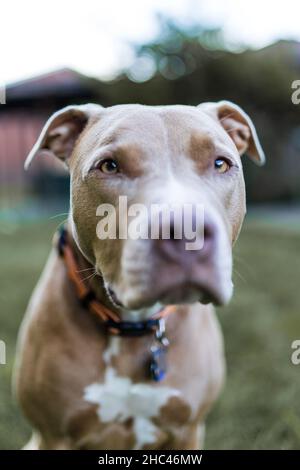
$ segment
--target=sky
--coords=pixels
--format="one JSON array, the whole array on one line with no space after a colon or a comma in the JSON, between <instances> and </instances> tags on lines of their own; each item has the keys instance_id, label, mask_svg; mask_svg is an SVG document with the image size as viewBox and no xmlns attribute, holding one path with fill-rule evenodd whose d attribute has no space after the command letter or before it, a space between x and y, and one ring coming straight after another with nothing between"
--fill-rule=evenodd
<instances>
[{"instance_id":1,"label":"sky","mask_svg":"<svg viewBox=\"0 0 300 470\"><path fill-rule=\"evenodd\" d=\"M240 43L256 48L262 47L282 38L300 40L300 0L273 1L269 0L87 0L82 1L66 0L3 0L0 9L0 52L0 83L6 84L63 67L70 67L89 75L101 78L110 78L122 68L130 65L134 59L133 49L129 44L140 43L153 39L158 32L157 13L163 13L186 25L195 20L209 27L223 27L226 39L232 43Z\"/></svg>"}]
</instances>

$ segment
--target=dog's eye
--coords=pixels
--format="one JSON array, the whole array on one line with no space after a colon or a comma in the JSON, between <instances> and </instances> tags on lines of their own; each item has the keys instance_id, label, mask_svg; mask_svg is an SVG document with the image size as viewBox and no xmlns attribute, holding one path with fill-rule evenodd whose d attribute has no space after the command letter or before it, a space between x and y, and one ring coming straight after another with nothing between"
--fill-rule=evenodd
<instances>
[{"instance_id":1,"label":"dog's eye","mask_svg":"<svg viewBox=\"0 0 300 470\"><path fill-rule=\"evenodd\" d=\"M214 164L215 168L219 174L221 174L225 173L229 170L231 166L229 162L225 159L223 158L220 158L216 159Z\"/></svg>"},{"instance_id":2,"label":"dog's eye","mask_svg":"<svg viewBox=\"0 0 300 470\"><path fill-rule=\"evenodd\" d=\"M118 164L115 160L111 159L106 159L99 164L98 168L102 173L109 174L115 174L118 172L119 168L118 169Z\"/></svg>"}]
</instances>

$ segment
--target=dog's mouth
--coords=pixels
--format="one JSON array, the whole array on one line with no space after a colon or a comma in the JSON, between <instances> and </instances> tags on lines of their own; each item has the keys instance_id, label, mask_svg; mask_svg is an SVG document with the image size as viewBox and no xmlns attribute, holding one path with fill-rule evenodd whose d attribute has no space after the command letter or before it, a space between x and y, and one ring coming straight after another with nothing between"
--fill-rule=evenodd
<instances>
[{"instance_id":1,"label":"dog's mouth","mask_svg":"<svg viewBox=\"0 0 300 470\"><path fill-rule=\"evenodd\" d=\"M125 308L125 307L121 301L120 301L115 292L110 286L106 285L106 290L109 297L111 301L116 307L121 308Z\"/></svg>"},{"instance_id":2,"label":"dog's mouth","mask_svg":"<svg viewBox=\"0 0 300 470\"><path fill-rule=\"evenodd\" d=\"M163 286L159 289L152 290L150 286L145 292L145 288L139 293L132 296L126 296L119 297L115 290L110 286L106 286L107 292L112 302L116 307L136 310L151 307L157 303L164 305L169 305L173 304L180 305L191 304L199 302L203 304L207 304L211 303L217 306L227 303L231 295L225 295L223 291L208 282L183 281L171 285Z\"/></svg>"}]
</instances>

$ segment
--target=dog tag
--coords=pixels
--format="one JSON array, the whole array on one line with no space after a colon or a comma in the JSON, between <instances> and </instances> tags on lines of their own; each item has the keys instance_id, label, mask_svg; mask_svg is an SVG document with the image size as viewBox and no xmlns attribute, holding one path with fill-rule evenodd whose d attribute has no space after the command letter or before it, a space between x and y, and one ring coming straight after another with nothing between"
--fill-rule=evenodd
<instances>
[{"instance_id":1,"label":"dog tag","mask_svg":"<svg viewBox=\"0 0 300 470\"><path fill-rule=\"evenodd\" d=\"M152 379L156 381L160 381L164 379L167 371L167 351L169 344L169 342L165 335L165 326L164 319L159 319L159 326L155 333L155 338L153 343L151 347L150 371Z\"/></svg>"}]
</instances>

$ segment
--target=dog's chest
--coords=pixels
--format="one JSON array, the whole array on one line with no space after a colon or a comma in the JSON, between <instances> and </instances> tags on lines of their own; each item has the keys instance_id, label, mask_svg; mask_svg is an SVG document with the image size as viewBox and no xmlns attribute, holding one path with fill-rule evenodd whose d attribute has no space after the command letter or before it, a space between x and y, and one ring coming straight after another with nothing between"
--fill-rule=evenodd
<instances>
[{"instance_id":1,"label":"dog's chest","mask_svg":"<svg viewBox=\"0 0 300 470\"><path fill-rule=\"evenodd\" d=\"M134 381L129 377L116 370L112 364L112 358L120 353L120 338L112 336L109 346L104 353L103 359L106 366L103 380L87 385L83 392L83 398L85 402L96 405L95 412L99 421L99 426L101 430L117 424L119 429L132 435L133 448L138 449L154 446L163 439L163 434L170 431L170 427L182 424L189 419L190 411L189 406L185 402L182 392L179 388L158 383L150 380L138 382Z\"/></svg>"}]
</instances>

